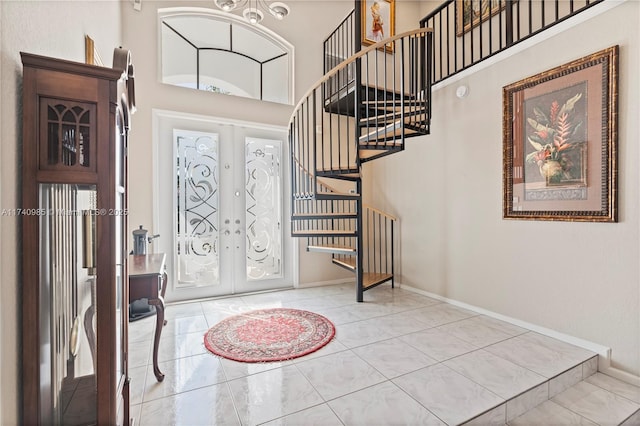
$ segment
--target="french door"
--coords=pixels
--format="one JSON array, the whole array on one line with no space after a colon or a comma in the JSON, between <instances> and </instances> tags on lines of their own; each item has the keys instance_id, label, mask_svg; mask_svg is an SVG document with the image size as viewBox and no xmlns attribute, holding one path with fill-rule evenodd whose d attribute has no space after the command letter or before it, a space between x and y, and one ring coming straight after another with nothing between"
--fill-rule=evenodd
<instances>
[{"instance_id":1,"label":"french door","mask_svg":"<svg viewBox=\"0 0 640 426\"><path fill-rule=\"evenodd\" d=\"M160 201L160 231L163 249L169 256L171 282L167 294L167 301L202 298L293 286L291 239L287 235L285 184L284 174L287 169L283 163L286 133L269 132L233 125L213 125L209 131L196 131L173 127L171 149L160 148L157 159L163 172L156 175L164 182L169 181L166 175L171 174L171 190L157 190Z\"/></svg>"}]
</instances>

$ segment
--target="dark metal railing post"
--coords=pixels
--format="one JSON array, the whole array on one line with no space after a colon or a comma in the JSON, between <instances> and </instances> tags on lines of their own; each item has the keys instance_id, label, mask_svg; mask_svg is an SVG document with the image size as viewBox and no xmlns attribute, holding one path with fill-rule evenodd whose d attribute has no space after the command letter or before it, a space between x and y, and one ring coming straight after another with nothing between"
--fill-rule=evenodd
<instances>
[{"instance_id":1,"label":"dark metal railing post","mask_svg":"<svg viewBox=\"0 0 640 426\"><path fill-rule=\"evenodd\" d=\"M310 126L309 124L310 130L312 143L312 147L310 149L310 153L313 153L313 167L312 172L315 177L318 169L317 150L317 134L316 130L317 118L317 95L318 89L313 91L312 99L313 107L311 121ZM314 181L314 194L318 194L318 182L317 177Z\"/></svg>"},{"instance_id":2,"label":"dark metal railing post","mask_svg":"<svg viewBox=\"0 0 640 426\"><path fill-rule=\"evenodd\" d=\"M512 0L506 0L505 18L506 24L506 38L505 36L506 47L510 47L513 43L513 31L514 27L513 14L513 4Z\"/></svg>"},{"instance_id":3,"label":"dark metal railing post","mask_svg":"<svg viewBox=\"0 0 640 426\"><path fill-rule=\"evenodd\" d=\"M355 0L354 5L355 9L354 10L354 54L361 50L362 44L362 4L361 6L362 0Z\"/></svg>"},{"instance_id":4,"label":"dark metal railing post","mask_svg":"<svg viewBox=\"0 0 640 426\"><path fill-rule=\"evenodd\" d=\"M356 201L356 209L357 213L356 224L357 243L356 260L356 270L357 292L357 302L363 302L364 282L364 274L363 261L364 255L363 232L362 187L361 179L357 179L356 184L356 190L359 195Z\"/></svg>"},{"instance_id":5,"label":"dark metal railing post","mask_svg":"<svg viewBox=\"0 0 640 426\"><path fill-rule=\"evenodd\" d=\"M394 288L395 278L395 269L394 264L395 266L394 253L394 226L395 222L393 219L391 222L391 240L390 244L391 248L391 272L392 278L391 282L392 288Z\"/></svg>"},{"instance_id":6,"label":"dark metal railing post","mask_svg":"<svg viewBox=\"0 0 640 426\"><path fill-rule=\"evenodd\" d=\"M404 142L405 134L405 125L404 127L405 119L405 80L406 76L405 69L406 68L404 60L400 60L400 121L401 137ZM405 38L400 38L400 54L402 59L404 59L405 49ZM396 46L395 46L397 51L397 44Z\"/></svg>"},{"instance_id":7,"label":"dark metal railing post","mask_svg":"<svg viewBox=\"0 0 640 426\"><path fill-rule=\"evenodd\" d=\"M295 133L294 126L294 122L292 121L289 126L289 133L288 137L289 141L290 159L290 166L291 174L290 172L291 195L291 217L297 212L297 205L295 200L296 188L295 181L295 177L294 150L294 146L293 141ZM294 232L294 220L290 220L291 231Z\"/></svg>"},{"instance_id":8,"label":"dark metal railing post","mask_svg":"<svg viewBox=\"0 0 640 426\"><path fill-rule=\"evenodd\" d=\"M360 107L362 103L362 94L363 90L361 65L362 63L362 58L357 58L356 61L355 72L354 95L354 123L355 123L353 131L355 136L354 141L356 152L356 166L359 170L361 166L359 152L359 147L360 127L359 125L362 111Z\"/></svg>"},{"instance_id":9,"label":"dark metal railing post","mask_svg":"<svg viewBox=\"0 0 640 426\"><path fill-rule=\"evenodd\" d=\"M428 74L426 80L428 85L425 89L427 101L427 118L429 121L429 128L430 126L431 115L432 105L432 93L431 86L433 83L433 77L431 73L432 68L430 64L434 61L433 44L433 33L430 32L426 34L427 40L427 51L426 55L427 59L426 69Z\"/></svg>"}]
</instances>

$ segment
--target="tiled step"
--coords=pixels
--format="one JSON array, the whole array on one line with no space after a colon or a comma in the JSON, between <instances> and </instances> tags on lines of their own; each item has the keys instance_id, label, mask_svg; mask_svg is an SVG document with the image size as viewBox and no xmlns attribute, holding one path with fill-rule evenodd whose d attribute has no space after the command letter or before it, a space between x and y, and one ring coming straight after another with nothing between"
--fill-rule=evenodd
<instances>
[{"instance_id":1,"label":"tiled step","mask_svg":"<svg viewBox=\"0 0 640 426\"><path fill-rule=\"evenodd\" d=\"M509 426L578 424L583 425L613 425L636 426L640 425L640 388L601 373L595 373L565 390L559 393L523 414L508 422Z\"/></svg>"}]
</instances>

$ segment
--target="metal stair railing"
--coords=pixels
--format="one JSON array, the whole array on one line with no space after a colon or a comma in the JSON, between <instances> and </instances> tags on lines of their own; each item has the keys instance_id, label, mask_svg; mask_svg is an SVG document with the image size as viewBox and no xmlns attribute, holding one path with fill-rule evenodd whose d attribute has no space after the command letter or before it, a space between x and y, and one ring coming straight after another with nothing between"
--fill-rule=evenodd
<instances>
[{"instance_id":1,"label":"metal stair railing","mask_svg":"<svg viewBox=\"0 0 640 426\"><path fill-rule=\"evenodd\" d=\"M517 0L477 0L473 2L463 2L456 0L446 0L420 21L421 26L432 28L434 32L434 58L432 72L432 83L436 84L554 26L604 1L604 0Z\"/></svg>"},{"instance_id":2,"label":"metal stair railing","mask_svg":"<svg viewBox=\"0 0 640 426\"><path fill-rule=\"evenodd\" d=\"M294 234L306 235L316 231L323 231L322 235L306 237L308 250L331 253L334 263L347 269L355 271L358 251L356 238L360 238L362 242L362 269L366 278L364 285L369 288L390 280L393 288L394 266L395 262L394 249L395 227L398 218L367 205L362 206L362 232L356 234L355 220L357 216L357 205L355 200L334 200L300 199L294 202L299 205L295 208L299 212L294 218ZM328 233L346 231L354 234L346 236L324 234L324 230ZM324 191L335 191L330 187L322 184Z\"/></svg>"},{"instance_id":3,"label":"metal stair railing","mask_svg":"<svg viewBox=\"0 0 640 426\"><path fill-rule=\"evenodd\" d=\"M363 301L363 293L366 289L391 280L393 286L393 231L395 219L377 210L362 205L361 163L404 148L405 130L413 134L425 134L429 133L431 94L431 29L421 28L402 33L357 52L325 74L301 99L294 109L289 126L292 190L292 236L309 238L307 246L333 253L334 262L353 270L356 274L358 303ZM356 187L340 193L324 183L325 179L341 179ZM344 84L331 86L330 82L351 69L351 74ZM327 92L327 86L336 88Z\"/></svg>"},{"instance_id":4,"label":"metal stair railing","mask_svg":"<svg viewBox=\"0 0 640 426\"><path fill-rule=\"evenodd\" d=\"M363 205L363 230L360 236L363 242L363 270L369 282L364 283L367 289L371 288L386 281L390 280L394 288L394 270L395 258L394 247L395 229L397 218L367 205ZM338 253L333 255L334 263L351 270L355 269L355 258L353 253Z\"/></svg>"},{"instance_id":5,"label":"metal stair railing","mask_svg":"<svg viewBox=\"0 0 640 426\"><path fill-rule=\"evenodd\" d=\"M292 235L297 236L311 235L316 231L349 231L355 234L356 230L354 220L357 215L356 201L352 199L333 199L300 198L292 200ZM308 237L308 245L315 246L349 246L349 237L342 236L319 235ZM340 192L320 182L318 185L324 194L336 194Z\"/></svg>"},{"instance_id":6,"label":"metal stair railing","mask_svg":"<svg viewBox=\"0 0 640 426\"><path fill-rule=\"evenodd\" d=\"M402 33L363 49L329 71L304 94L294 109L289 125L292 178L292 195L294 199L313 197L318 191L316 178L318 174L345 175L359 173L360 163L359 149L363 134L368 148L385 148L389 141L402 141L405 126L413 132L428 133L430 122L431 94L430 76L431 62L431 30L426 27ZM327 96L322 92L326 82L348 68L355 63L355 75L352 83ZM383 134L371 133L390 125L397 128Z\"/></svg>"},{"instance_id":7,"label":"metal stair railing","mask_svg":"<svg viewBox=\"0 0 640 426\"><path fill-rule=\"evenodd\" d=\"M339 64L351 56L356 52L356 45L361 44L358 35L360 30L359 21L360 17L354 8L343 20L331 34L324 40L323 45L324 58L323 59L323 72L326 73ZM335 93L340 88L348 85L353 78L355 62L339 72L330 79L324 85L324 95L327 99L331 93Z\"/></svg>"}]
</instances>

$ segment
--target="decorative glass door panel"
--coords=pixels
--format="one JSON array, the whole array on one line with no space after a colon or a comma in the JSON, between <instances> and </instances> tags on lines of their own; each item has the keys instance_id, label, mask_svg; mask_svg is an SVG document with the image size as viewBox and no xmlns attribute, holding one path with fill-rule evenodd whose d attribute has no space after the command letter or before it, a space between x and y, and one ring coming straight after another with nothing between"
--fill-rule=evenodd
<instances>
[{"instance_id":1,"label":"decorative glass door panel","mask_svg":"<svg viewBox=\"0 0 640 426\"><path fill-rule=\"evenodd\" d=\"M269 139L275 132L257 134L266 138L246 136L248 129L231 126L215 126L216 132L208 133L173 129L173 181L174 195L171 203L173 210L172 224L164 220L165 225L159 231L161 235L175 235L172 245L174 278L168 289L167 300L181 300L224 295L291 286L292 274L283 260L292 249L283 239L284 181L281 162L283 146L282 140ZM159 187L163 187L163 176L159 175ZM159 210L162 216L165 210L162 206ZM161 190L160 197L169 192ZM165 155L160 151L159 159Z\"/></svg>"},{"instance_id":2,"label":"decorative glass door panel","mask_svg":"<svg viewBox=\"0 0 640 426\"><path fill-rule=\"evenodd\" d=\"M175 141L177 154L176 171L177 209L176 215L177 239L176 253L178 258L177 265L177 287L214 286L219 284L219 217L218 134L191 134L181 131L176 131Z\"/></svg>"},{"instance_id":3,"label":"decorative glass door panel","mask_svg":"<svg viewBox=\"0 0 640 426\"><path fill-rule=\"evenodd\" d=\"M252 138L246 138L245 145L246 169L246 220L246 260L247 280L262 280L282 277L282 203L281 196L282 192L281 181L281 141Z\"/></svg>"}]
</instances>

